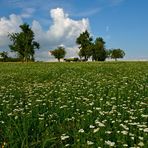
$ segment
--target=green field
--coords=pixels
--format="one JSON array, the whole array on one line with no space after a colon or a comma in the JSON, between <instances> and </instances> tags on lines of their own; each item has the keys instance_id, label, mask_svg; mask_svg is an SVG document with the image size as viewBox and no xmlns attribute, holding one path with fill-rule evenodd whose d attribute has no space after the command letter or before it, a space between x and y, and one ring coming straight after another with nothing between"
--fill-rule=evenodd
<instances>
[{"instance_id":1,"label":"green field","mask_svg":"<svg viewBox=\"0 0 148 148\"><path fill-rule=\"evenodd\" d=\"M141 147L148 148L148 62L106 62L102 63L92 62L90 63L0 63L0 147L17 148L57 148L67 147L82 148L95 148L99 147L103 148L114 147Z\"/></svg>"}]
</instances>

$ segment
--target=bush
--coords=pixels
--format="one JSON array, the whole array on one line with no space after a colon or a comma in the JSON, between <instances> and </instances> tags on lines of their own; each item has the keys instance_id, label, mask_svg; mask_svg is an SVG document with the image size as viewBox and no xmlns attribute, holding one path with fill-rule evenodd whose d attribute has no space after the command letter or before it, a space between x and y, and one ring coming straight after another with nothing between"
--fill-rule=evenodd
<instances>
[{"instance_id":1,"label":"bush","mask_svg":"<svg viewBox=\"0 0 148 148\"><path fill-rule=\"evenodd\" d=\"M68 59L64 59L64 61L69 62L76 62L80 61L79 58L66 58Z\"/></svg>"}]
</instances>

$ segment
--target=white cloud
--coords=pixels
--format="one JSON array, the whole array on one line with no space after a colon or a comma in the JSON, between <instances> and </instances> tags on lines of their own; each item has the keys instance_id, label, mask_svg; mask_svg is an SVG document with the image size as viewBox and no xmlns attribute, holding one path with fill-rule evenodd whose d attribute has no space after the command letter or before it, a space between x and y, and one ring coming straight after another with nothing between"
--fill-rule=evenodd
<instances>
[{"instance_id":1,"label":"white cloud","mask_svg":"<svg viewBox=\"0 0 148 148\"><path fill-rule=\"evenodd\" d=\"M102 9L101 7L97 8L89 9L87 10L82 12L78 12L71 15L73 16L80 17L87 17L92 16L100 12Z\"/></svg>"},{"instance_id":2,"label":"white cloud","mask_svg":"<svg viewBox=\"0 0 148 148\"><path fill-rule=\"evenodd\" d=\"M14 14L11 14L8 19L5 17L0 18L0 36L3 36L8 34L8 32L12 33L13 32L18 32L19 30L19 25L22 24L22 20L21 17Z\"/></svg>"},{"instance_id":3,"label":"white cloud","mask_svg":"<svg viewBox=\"0 0 148 148\"><path fill-rule=\"evenodd\" d=\"M105 37L104 37L106 41L107 39L107 41L111 39L111 36L109 32L110 32L110 27L107 25L105 29L106 33Z\"/></svg>"},{"instance_id":4,"label":"white cloud","mask_svg":"<svg viewBox=\"0 0 148 148\"><path fill-rule=\"evenodd\" d=\"M9 39L8 38L8 33L17 32L21 31L20 30L19 25L22 24L23 21L22 21L21 17L14 14L11 14L9 17L9 18L4 17L0 18L0 48L7 48L9 43L10 43ZM6 49L1 49L4 50Z\"/></svg>"},{"instance_id":5,"label":"white cloud","mask_svg":"<svg viewBox=\"0 0 148 148\"><path fill-rule=\"evenodd\" d=\"M71 57L72 56L77 56L78 49L75 42L77 37L79 36L79 34L87 29L89 29L89 20L84 18L80 20L74 20L69 17L68 14L66 14L62 8L51 9L50 13L52 24L47 30L44 30L40 23L38 21L34 20L33 19L32 26L32 30L33 30L35 34L35 38L40 44L41 48L36 54L37 60L47 60L51 57L48 55L48 51L53 49L62 44L65 46L67 52L67 56ZM19 32L20 30L19 25L23 24L22 16L13 14L6 18L4 17L0 18L0 48L2 51L2 48L7 47L8 49L8 44L10 44L10 42L8 38L8 32L10 33L15 32ZM33 9L28 9L28 13L33 13Z\"/></svg>"},{"instance_id":6,"label":"white cloud","mask_svg":"<svg viewBox=\"0 0 148 148\"><path fill-rule=\"evenodd\" d=\"M77 37L79 36L79 34L87 29L89 29L89 23L88 19L76 20L70 19L68 15L69 14L64 13L63 9L59 8L58 8L50 10L50 14L53 22L52 24L47 31L44 31L39 22L33 20L32 29L35 33L36 38L39 42L40 40L41 49L42 47L45 53L45 50L50 50L62 44L67 48L67 55L70 56L76 56L78 51L77 50L75 42Z\"/></svg>"},{"instance_id":7,"label":"white cloud","mask_svg":"<svg viewBox=\"0 0 148 148\"><path fill-rule=\"evenodd\" d=\"M22 18L28 18L32 17L32 16L35 11L35 9L33 8L28 8L24 9L20 15Z\"/></svg>"}]
</instances>

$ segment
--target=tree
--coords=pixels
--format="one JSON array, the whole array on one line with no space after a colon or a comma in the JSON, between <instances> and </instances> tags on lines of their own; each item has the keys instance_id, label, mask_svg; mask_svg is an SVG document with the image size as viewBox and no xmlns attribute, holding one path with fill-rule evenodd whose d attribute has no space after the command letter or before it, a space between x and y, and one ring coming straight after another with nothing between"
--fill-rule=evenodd
<instances>
[{"instance_id":1,"label":"tree","mask_svg":"<svg viewBox=\"0 0 148 148\"><path fill-rule=\"evenodd\" d=\"M123 50L119 49L113 49L112 51L111 58L115 59L116 62L118 58L123 58L125 56L125 52Z\"/></svg>"},{"instance_id":2,"label":"tree","mask_svg":"<svg viewBox=\"0 0 148 148\"><path fill-rule=\"evenodd\" d=\"M8 53L4 51L2 52L0 52L0 57L1 55L2 59L4 62L7 61L8 57Z\"/></svg>"},{"instance_id":3,"label":"tree","mask_svg":"<svg viewBox=\"0 0 148 148\"><path fill-rule=\"evenodd\" d=\"M103 38L99 37L100 38L96 38L95 42L92 47L92 60L99 61L105 61L105 60L107 56L105 48L105 40L104 42Z\"/></svg>"},{"instance_id":4,"label":"tree","mask_svg":"<svg viewBox=\"0 0 148 148\"><path fill-rule=\"evenodd\" d=\"M57 49L50 51L51 55L53 55L57 60L58 58L59 63L60 61L60 59L64 58L66 54L65 48L63 47L58 47Z\"/></svg>"},{"instance_id":5,"label":"tree","mask_svg":"<svg viewBox=\"0 0 148 148\"><path fill-rule=\"evenodd\" d=\"M79 52L79 56L80 54L82 58L83 56L86 62L91 55L91 51L92 41L93 40L91 36L90 38L90 35L88 31L86 30L85 32L81 33L77 39L76 38L76 43L81 46L79 46L80 51Z\"/></svg>"},{"instance_id":6,"label":"tree","mask_svg":"<svg viewBox=\"0 0 148 148\"><path fill-rule=\"evenodd\" d=\"M27 61L29 60L34 61L34 59L35 49L39 49L40 45L35 41L34 40L34 33L31 29L28 24L24 23L23 25L20 25L20 27L22 31L23 32L18 33L14 33L10 34L10 32L8 36L13 43L14 44L10 45L9 46L11 50L12 51L17 52L19 58L23 60L23 61Z\"/></svg>"}]
</instances>

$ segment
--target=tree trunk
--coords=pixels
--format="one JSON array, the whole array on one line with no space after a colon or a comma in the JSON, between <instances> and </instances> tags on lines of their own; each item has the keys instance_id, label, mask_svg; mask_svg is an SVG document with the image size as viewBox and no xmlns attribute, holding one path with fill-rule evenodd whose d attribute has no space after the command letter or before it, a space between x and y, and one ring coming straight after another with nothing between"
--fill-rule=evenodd
<instances>
[{"instance_id":1,"label":"tree trunk","mask_svg":"<svg viewBox=\"0 0 148 148\"><path fill-rule=\"evenodd\" d=\"M87 61L87 59L86 54L84 58L85 58L85 61Z\"/></svg>"},{"instance_id":2,"label":"tree trunk","mask_svg":"<svg viewBox=\"0 0 148 148\"><path fill-rule=\"evenodd\" d=\"M60 59L58 59L58 62L60 62Z\"/></svg>"},{"instance_id":3,"label":"tree trunk","mask_svg":"<svg viewBox=\"0 0 148 148\"><path fill-rule=\"evenodd\" d=\"M23 62L26 62L26 57L24 57L23 60Z\"/></svg>"},{"instance_id":4,"label":"tree trunk","mask_svg":"<svg viewBox=\"0 0 148 148\"><path fill-rule=\"evenodd\" d=\"M26 56L23 58L23 62L28 62L28 58Z\"/></svg>"}]
</instances>

